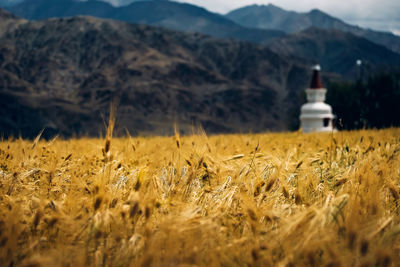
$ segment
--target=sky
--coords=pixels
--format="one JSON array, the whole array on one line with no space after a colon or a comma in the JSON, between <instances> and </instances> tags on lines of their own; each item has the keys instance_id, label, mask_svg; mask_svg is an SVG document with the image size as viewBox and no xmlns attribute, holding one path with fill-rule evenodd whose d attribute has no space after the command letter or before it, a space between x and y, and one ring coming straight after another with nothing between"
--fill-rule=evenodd
<instances>
[{"instance_id":1,"label":"sky","mask_svg":"<svg viewBox=\"0 0 400 267\"><path fill-rule=\"evenodd\" d=\"M266 5L270 3L285 9L300 12L306 12L312 9L317 8L333 16L342 19L348 23L378 30L392 31L400 36L400 0L314 0L176 0L179 2L184 2L193 4L204 7L211 11L224 14L234 9L248 5L255 4L262 4Z\"/></svg>"}]
</instances>

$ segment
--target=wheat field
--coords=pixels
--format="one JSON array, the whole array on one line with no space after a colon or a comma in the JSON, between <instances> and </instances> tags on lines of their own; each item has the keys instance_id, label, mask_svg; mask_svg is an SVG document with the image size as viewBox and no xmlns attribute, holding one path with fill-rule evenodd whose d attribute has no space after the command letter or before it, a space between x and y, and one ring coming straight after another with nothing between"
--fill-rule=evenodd
<instances>
[{"instance_id":1,"label":"wheat field","mask_svg":"<svg viewBox=\"0 0 400 267\"><path fill-rule=\"evenodd\" d=\"M4 266L332 266L400 266L400 129L388 129L320 134L305 134L299 133L224 135L208 136L201 132L190 136L109 138L64 140L58 138L49 141L16 139L0 141L0 263Z\"/></svg>"}]
</instances>

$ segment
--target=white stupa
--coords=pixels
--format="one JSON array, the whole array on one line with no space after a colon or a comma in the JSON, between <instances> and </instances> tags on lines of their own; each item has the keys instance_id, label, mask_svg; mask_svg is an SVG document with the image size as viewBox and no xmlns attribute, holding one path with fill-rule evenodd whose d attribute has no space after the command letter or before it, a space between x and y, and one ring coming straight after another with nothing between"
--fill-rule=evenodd
<instances>
[{"instance_id":1,"label":"white stupa","mask_svg":"<svg viewBox=\"0 0 400 267\"><path fill-rule=\"evenodd\" d=\"M310 88L306 89L307 99L308 103L304 104L301 108L301 113L300 118L302 131L305 133L314 132L328 132L333 130L333 121L334 117L331 106L325 103L326 95L327 90L322 87L320 76L320 71L321 69L319 65L315 65L312 69L313 69L313 73Z\"/></svg>"}]
</instances>

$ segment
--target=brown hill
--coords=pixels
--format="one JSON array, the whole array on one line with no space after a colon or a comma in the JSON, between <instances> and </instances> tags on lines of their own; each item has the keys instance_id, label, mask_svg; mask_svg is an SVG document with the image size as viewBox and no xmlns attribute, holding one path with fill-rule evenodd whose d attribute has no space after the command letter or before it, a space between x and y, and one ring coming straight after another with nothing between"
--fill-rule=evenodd
<instances>
[{"instance_id":1,"label":"brown hill","mask_svg":"<svg viewBox=\"0 0 400 267\"><path fill-rule=\"evenodd\" d=\"M231 40L220 40L198 34L186 34L148 26L138 26L120 22L82 17L23 23L0 38L0 91L1 97L0 132L6 135L20 133L25 136L33 136L45 126L47 133L57 132L67 136L78 134L96 135L104 129L103 116L107 112L110 100L115 95L120 97L118 124L120 129L126 128L131 132L164 134L171 132L175 121L186 132L194 125L201 125L209 132L243 132L287 129L286 115L290 105L284 104L287 94L307 85L308 70L294 60L290 61L256 44Z\"/></svg>"},{"instance_id":2,"label":"brown hill","mask_svg":"<svg viewBox=\"0 0 400 267\"><path fill-rule=\"evenodd\" d=\"M26 22L25 20L21 19L14 15L0 8L0 36L6 32L6 31L14 29L17 26L21 24Z\"/></svg>"}]
</instances>

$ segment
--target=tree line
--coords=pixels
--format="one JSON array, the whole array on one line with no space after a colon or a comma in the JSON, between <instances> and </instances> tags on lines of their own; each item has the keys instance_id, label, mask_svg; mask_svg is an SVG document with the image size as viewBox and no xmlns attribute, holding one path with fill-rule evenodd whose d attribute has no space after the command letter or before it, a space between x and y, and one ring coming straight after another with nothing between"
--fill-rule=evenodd
<instances>
[{"instance_id":1,"label":"tree line","mask_svg":"<svg viewBox=\"0 0 400 267\"><path fill-rule=\"evenodd\" d=\"M366 128L375 128L400 127L400 72L385 72L383 73L369 75L368 77L360 77L354 82L338 82L332 83L328 86L327 101L332 106L337 119L336 124L339 129L344 129L348 130Z\"/></svg>"}]
</instances>

